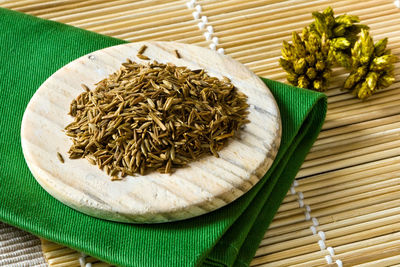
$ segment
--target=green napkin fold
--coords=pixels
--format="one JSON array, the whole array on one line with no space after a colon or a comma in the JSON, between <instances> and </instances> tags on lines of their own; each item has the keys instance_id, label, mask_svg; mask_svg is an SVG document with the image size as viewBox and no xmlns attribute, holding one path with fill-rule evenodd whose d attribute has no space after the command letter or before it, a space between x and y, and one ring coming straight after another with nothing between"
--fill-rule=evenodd
<instances>
[{"instance_id":1,"label":"green napkin fold","mask_svg":"<svg viewBox=\"0 0 400 267\"><path fill-rule=\"evenodd\" d=\"M263 79L275 97L280 109L282 121L282 139L280 149L273 166L264 177L254 188L234 202L218 210L199 217L177 222L160 224L138 225L119 223L93 218L69 208L52 197L42 189L31 174L24 160L20 143L20 129L23 112L33 94L42 83L57 70L74 59L96 50L123 43L124 41L58 23L37 18L5 9L0 9L0 104L1 125L0 146L0 220L52 241L68 246L113 264L127 266L248 266L266 230L291 184L305 157L320 131L326 112L326 97L322 94L301 89L267 79Z\"/></svg>"}]
</instances>

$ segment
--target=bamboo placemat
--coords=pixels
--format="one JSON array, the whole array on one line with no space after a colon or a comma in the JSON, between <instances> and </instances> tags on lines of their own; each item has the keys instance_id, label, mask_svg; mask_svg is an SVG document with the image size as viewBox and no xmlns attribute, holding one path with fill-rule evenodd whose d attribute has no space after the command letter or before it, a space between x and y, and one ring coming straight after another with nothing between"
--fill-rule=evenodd
<instances>
[{"instance_id":1,"label":"bamboo placemat","mask_svg":"<svg viewBox=\"0 0 400 267\"><path fill-rule=\"evenodd\" d=\"M36 237L28 233L8 225L0 222L0 266L32 266L43 267L47 266L46 262L43 256L41 244L39 238Z\"/></svg>"},{"instance_id":2,"label":"bamboo placemat","mask_svg":"<svg viewBox=\"0 0 400 267\"><path fill-rule=\"evenodd\" d=\"M399 61L396 65L396 83L363 102L340 89L345 77L342 69L335 69L332 85L328 91L328 114L321 133L298 174L296 180L274 219L252 262L252 266L363 266L394 266L400 262L400 104ZM208 47L229 55L245 64L257 74L268 78L283 81L285 76L278 63L282 41L289 40L291 31L299 31L311 21L311 12L332 6L336 14L349 13L360 16L363 24L369 25L375 41L389 36L389 47L395 55L400 56L400 10L396 8L392 1L359 1L329 0L311 1L302 0L285 2L266 0L249 1L239 0L164 1L156 0L136 2L125 0L90 0L86 1L72 0L41 1L23 0L19 1L3 1L0 6L72 25L130 41L153 40L177 41ZM43 240L43 252L50 266L78 266L93 261L92 266L108 266L71 249Z\"/></svg>"}]
</instances>

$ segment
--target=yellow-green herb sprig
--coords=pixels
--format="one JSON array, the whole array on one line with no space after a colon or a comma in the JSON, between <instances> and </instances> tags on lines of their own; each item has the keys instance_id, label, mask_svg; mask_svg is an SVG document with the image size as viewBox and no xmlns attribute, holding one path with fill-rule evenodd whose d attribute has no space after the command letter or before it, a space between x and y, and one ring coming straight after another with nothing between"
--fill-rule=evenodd
<instances>
[{"instance_id":1,"label":"yellow-green herb sprig","mask_svg":"<svg viewBox=\"0 0 400 267\"><path fill-rule=\"evenodd\" d=\"M328 81L331 75L331 70L332 54L330 51L329 41L325 35L319 36L314 32L310 32L308 28L304 28L301 37L295 32L292 33L292 42L291 44L285 41L283 43L282 54L283 58L280 58L280 64L287 73L287 78L288 82L297 87L312 89L318 91L325 91L327 87Z\"/></svg>"},{"instance_id":2,"label":"yellow-green herb sprig","mask_svg":"<svg viewBox=\"0 0 400 267\"><path fill-rule=\"evenodd\" d=\"M351 67L351 72L344 84L344 88L352 91L352 93L361 99L366 99L379 89L390 86L395 80L394 71L394 63L397 58L393 55L392 55L390 50L386 49L388 39L386 38L379 41L374 45L373 40L368 31L363 29L361 32L360 38L356 41L352 49L351 58L352 62Z\"/></svg>"},{"instance_id":3,"label":"yellow-green herb sprig","mask_svg":"<svg viewBox=\"0 0 400 267\"><path fill-rule=\"evenodd\" d=\"M310 31L315 32L321 39L324 35L330 42L330 48L336 62L341 66L347 68L351 68L351 48L358 38L358 35L362 29L369 29L369 27L362 24L356 24L360 22L359 17L346 14L335 17L332 8L328 7L322 12L313 12L312 15L315 21L310 26Z\"/></svg>"}]
</instances>

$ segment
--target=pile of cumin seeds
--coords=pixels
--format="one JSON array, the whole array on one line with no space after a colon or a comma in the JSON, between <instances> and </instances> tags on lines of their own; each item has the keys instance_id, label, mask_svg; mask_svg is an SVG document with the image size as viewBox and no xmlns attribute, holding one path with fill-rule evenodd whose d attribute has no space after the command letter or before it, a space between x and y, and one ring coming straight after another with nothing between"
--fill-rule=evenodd
<instances>
[{"instance_id":1,"label":"pile of cumin seeds","mask_svg":"<svg viewBox=\"0 0 400 267\"><path fill-rule=\"evenodd\" d=\"M227 77L222 80L210 76L203 70L191 70L185 67L178 67L170 63L162 64L155 61L146 65L135 63L128 59L119 70L96 84L95 89L91 90L83 85L85 91L72 101L69 114L74 117L74 121L65 128L66 134L72 138L73 144L68 152L71 159L86 158L90 163L98 166L114 179L138 173L143 174L154 169L162 173L169 173L175 168L183 166L205 154L211 154L218 157L218 153L243 125L248 122L247 118L248 110L247 97L236 88Z\"/></svg>"}]
</instances>

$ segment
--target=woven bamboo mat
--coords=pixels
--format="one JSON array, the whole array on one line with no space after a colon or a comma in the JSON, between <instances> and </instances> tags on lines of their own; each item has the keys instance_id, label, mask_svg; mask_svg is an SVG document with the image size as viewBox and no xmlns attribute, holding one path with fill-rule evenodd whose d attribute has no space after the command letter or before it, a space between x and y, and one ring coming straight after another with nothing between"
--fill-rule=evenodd
<instances>
[{"instance_id":1,"label":"woven bamboo mat","mask_svg":"<svg viewBox=\"0 0 400 267\"><path fill-rule=\"evenodd\" d=\"M332 85L328 92L328 114L321 133L298 174L297 178L263 240L251 265L259 266L394 266L400 263L400 95L399 71L400 61L396 65L397 83L362 102L340 89L345 76L342 69L335 69ZM72 0L39 1L24 0L20 1L0 1L1 6L131 41L152 40L178 41L208 47L229 55L243 63L257 74L275 80L284 81L284 73L278 65L282 40L289 40L291 31L299 31L311 21L311 12L332 6L336 14L349 13L360 16L362 23L370 26L372 36L377 40L389 36L389 47L395 55L400 56L400 10L396 8L392 1L359 1L329 0L309 1L303 0L282 2L269 0L255 1L234 0L168 1L155 0L136 2L125 0L90 0L86 1ZM83 265L87 262L93 262L92 266L109 266L90 257L83 257L79 252L43 240L43 252L50 266L58 267Z\"/></svg>"},{"instance_id":2,"label":"woven bamboo mat","mask_svg":"<svg viewBox=\"0 0 400 267\"><path fill-rule=\"evenodd\" d=\"M43 256L41 244L39 238L36 237L28 233L5 224L0 222L0 266L32 266L43 267L47 266L47 265Z\"/></svg>"}]
</instances>

